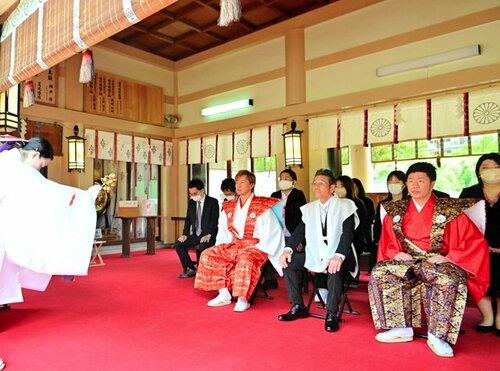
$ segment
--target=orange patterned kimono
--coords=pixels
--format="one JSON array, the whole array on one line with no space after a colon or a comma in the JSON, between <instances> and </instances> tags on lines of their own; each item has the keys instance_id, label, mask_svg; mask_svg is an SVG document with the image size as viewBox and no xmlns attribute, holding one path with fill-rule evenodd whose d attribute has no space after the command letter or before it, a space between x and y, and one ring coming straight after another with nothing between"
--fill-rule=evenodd
<instances>
[{"instance_id":1,"label":"orange patterned kimono","mask_svg":"<svg viewBox=\"0 0 500 371\"><path fill-rule=\"evenodd\" d=\"M271 198L254 196L247 200L248 205L240 205L238 200L225 202L223 208L224 213L221 217L216 245L203 251L201 255L194 286L195 288L207 291L213 291L228 287L234 297L244 296L248 299L256 287L260 274L261 267L266 263L268 255L275 255L283 248L284 244L282 229L276 216L272 212L270 208L280 200ZM243 230L236 228L244 225Z\"/></svg>"}]
</instances>

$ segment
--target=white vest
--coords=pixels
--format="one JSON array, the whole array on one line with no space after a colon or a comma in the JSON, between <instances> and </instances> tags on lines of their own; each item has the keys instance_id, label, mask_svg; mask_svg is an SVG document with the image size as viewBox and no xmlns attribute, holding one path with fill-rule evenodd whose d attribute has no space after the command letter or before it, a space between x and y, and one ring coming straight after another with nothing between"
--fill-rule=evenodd
<instances>
[{"instance_id":1,"label":"white vest","mask_svg":"<svg viewBox=\"0 0 500 371\"><path fill-rule=\"evenodd\" d=\"M306 253L305 267L310 270L316 272L322 272L326 269L328 260L334 255L337 249L342 231L342 223L349 217L354 214L355 218L355 229L359 224L359 219L356 213L357 208L352 200L332 197L328 208L327 219L327 236L323 238L320 208L320 201L318 200L309 203L301 207L302 215L302 219L305 225ZM326 238L328 244L323 243Z\"/></svg>"}]
</instances>

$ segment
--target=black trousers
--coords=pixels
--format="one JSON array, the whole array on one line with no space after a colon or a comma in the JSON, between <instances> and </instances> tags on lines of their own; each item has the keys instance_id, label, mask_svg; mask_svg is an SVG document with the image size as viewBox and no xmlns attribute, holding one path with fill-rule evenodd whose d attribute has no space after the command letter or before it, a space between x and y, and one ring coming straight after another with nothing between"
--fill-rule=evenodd
<instances>
[{"instance_id":1,"label":"black trousers","mask_svg":"<svg viewBox=\"0 0 500 371\"><path fill-rule=\"evenodd\" d=\"M200 246L200 253L205 249L214 245L215 241L211 239L208 243L200 243L201 236L197 236L194 234L187 237L187 239L183 242L176 241L174 245L183 269L184 271L188 267L195 269L195 263L191 258L189 254L189 249L199 244Z\"/></svg>"},{"instance_id":2,"label":"black trousers","mask_svg":"<svg viewBox=\"0 0 500 371\"><path fill-rule=\"evenodd\" d=\"M284 277L287 287L289 299L293 304L298 304L304 306L304 303L302 295L302 276L305 260L305 253L294 253L292 256L292 260L284 271ZM329 291L326 305L328 310L335 313L337 313L343 289L344 271L342 268L340 271L334 274L326 273L327 280L326 285Z\"/></svg>"}]
</instances>

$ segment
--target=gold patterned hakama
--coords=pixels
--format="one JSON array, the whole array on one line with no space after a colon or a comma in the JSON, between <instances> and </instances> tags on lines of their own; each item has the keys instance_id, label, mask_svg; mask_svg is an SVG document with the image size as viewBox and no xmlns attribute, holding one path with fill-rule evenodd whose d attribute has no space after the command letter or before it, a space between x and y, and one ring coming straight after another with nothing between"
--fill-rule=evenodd
<instances>
[{"instance_id":1,"label":"gold patterned hakama","mask_svg":"<svg viewBox=\"0 0 500 371\"><path fill-rule=\"evenodd\" d=\"M413 261L407 262L391 260L386 260L378 263L372 272L369 288L369 295L373 320L377 329L384 329L414 327L421 327L427 323L428 331L437 337L455 345L458 336L467 298L466 273L460 268L450 263L446 263L438 265L429 263L425 261ZM422 307L425 313L427 322L422 314Z\"/></svg>"}]
</instances>

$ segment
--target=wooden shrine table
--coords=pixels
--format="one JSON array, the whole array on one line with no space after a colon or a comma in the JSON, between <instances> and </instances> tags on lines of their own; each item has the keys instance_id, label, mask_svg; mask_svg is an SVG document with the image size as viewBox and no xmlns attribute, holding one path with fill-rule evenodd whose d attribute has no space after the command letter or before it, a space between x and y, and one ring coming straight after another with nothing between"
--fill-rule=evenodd
<instances>
[{"instance_id":1,"label":"wooden shrine table","mask_svg":"<svg viewBox=\"0 0 500 371\"><path fill-rule=\"evenodd\" d=\"M103 240L94 240L93 244L94 254L91 259L89 265L90 266L101 266L106 265L104 262L100 252L102 246L107 242Z\"/></svg>"},{"instance_id":2,"label":"wooden shrine table","mask_svg":"<svg viewBox=\"0 0 500 371\"><path fill-rule=\"evenodd\" d=\"M147 249L146 254L150 255L154 255L156 247L155 241L156 221L158 216L118 216L118 218L122 219L122 257L130 257L130 229L131 223L133 219L143 218L147 218L147 225L146 229L147 237Z\"/></svg>"}]
</instances>

